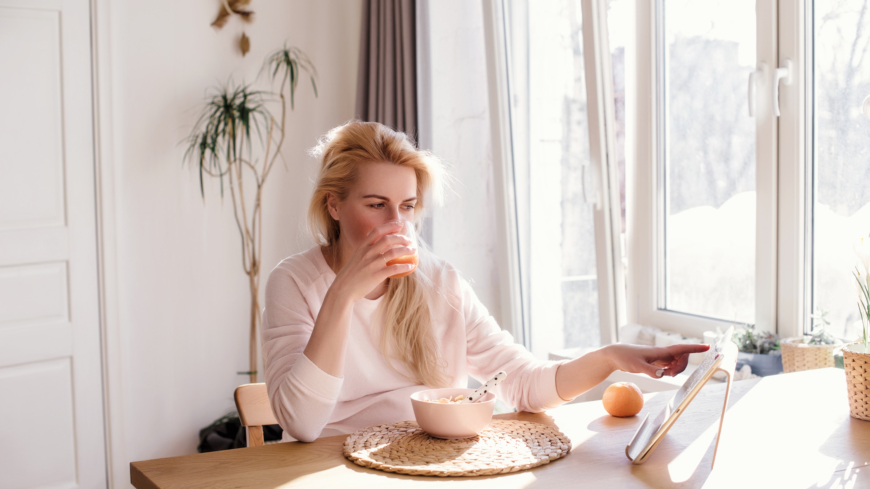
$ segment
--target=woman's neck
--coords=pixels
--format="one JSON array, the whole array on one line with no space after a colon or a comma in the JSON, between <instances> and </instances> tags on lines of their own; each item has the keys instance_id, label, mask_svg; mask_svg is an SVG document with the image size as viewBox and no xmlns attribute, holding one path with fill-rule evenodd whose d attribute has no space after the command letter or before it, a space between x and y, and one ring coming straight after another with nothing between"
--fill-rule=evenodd
<instances>
[{"instance_id":1,"label":"woman's neck","mask_svg":"<svg viewBox=\"0 0 870 489\"><path fill-rule=\"evenodd\" d=\"M330 269L336 274L340 271L343 266L343 262L340 255L338 247L334 245L330 246L321 246L321 252Z\"/></svg>"},{"instance_id":2,"label":"woman's neck","mask_svg":"<svg viewBox=\"0 0 870 489\"><path fill-rule=\"evenodd\" d=\"M338 243L328 246L322 247L323 256L334 273L338 274L345 265L347 261L353 254L354 250L349 247L341 238Z\"/></svg>"}]
</instances>

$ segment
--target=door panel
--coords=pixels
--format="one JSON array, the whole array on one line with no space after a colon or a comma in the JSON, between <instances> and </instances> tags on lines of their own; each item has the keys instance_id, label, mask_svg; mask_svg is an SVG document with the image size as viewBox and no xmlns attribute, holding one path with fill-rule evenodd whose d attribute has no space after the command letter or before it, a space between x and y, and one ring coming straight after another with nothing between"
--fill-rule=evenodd
<instances>
[{"instance_id":1,"label":"door panel","mask_svg":"<svg viewBox=\"0 0 870 489\"><path fill-rule=\"evenodd\" d=\"M103 487L107 486L103 415L95 202L89 1L85 0L53 1L0 0L0 93L4 93L4 117L0 119L0 147L5 148L0 161L0 281L0 415L0 438L8 449L0 459L3 488L52 487Z\"/></svg>"},{"instance_id":2,"label":"door panel","mask_svg":"<svg viewBox=\"0 0 870 489\"><path fill-rule=\"evenodd\" d=\"M75 436L70 362L68 357L46 361L0 368L0 393L26 393L25 402L0 402L0 419L15 420L14 424L26 428L26 436L17 436L14 440L14 449L3 450L3 464L9 467L4 471L2 487L76 487ZM6 438L8 444L13 441Z\"/></svg>"},{"instance_id":3,"label":"door panel","mask_svg":"<svg viewBox=\"0 0 870 489\"><path fill-rule=\"evenodd\" d=\"M0 267L0 328L10 324L23 324L37 322L68 322L68 296L66 263L62 262L47 263Z\"/></svg>"},{"instance_id":4,"label":"door panel","mask_svg":"<svg viewBox=\"0 0 870 489\"><path fill-rule=\"evenodd\" d=\"M17 8L0 8L0 35L4 48L0 52L0 66L4 67L2 86L4 94L10 94L11 110L5 110L6 117L0 118L0 132L7 161L15 166L15 171L4 175L0 182L0 229L15 229L51 226L63 226L65 205L63 187L64 162L63 157L61 92L60 11Z\"/></svg>"}]
</instances>

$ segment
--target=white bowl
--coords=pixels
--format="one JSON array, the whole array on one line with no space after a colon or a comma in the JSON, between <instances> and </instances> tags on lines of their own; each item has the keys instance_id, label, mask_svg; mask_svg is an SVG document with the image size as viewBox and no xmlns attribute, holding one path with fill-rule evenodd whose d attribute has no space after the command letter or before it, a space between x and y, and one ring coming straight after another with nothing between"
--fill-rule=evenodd
<instances>
[{"instance_id":1,"label":"white bowl","mask_svg":"<svg viewBox=\"0 0 870 489\"><path fill-rule=\"evenodd\" d=\"M475 436L491 422L496 396L490 392L485 394L477 403L457 404L430 402L423 400L437 401L442 398L452 398L458 395L468 396L473 393L475 389L448 388L419 391L410 396L417 423L422 429L434 437L446 439L453 439L466 438Z\"/></svg>"}]
</instances>

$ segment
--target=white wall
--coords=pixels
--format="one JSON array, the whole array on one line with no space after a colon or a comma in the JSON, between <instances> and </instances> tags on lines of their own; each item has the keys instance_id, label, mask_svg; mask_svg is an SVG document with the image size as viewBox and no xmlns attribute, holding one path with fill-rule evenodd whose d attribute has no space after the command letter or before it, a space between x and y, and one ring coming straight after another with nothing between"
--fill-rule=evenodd
<instances>
[{"instance_id":1,"label":"white wall","mask_svg":"<svg viewBox=\"0 0 870 489\"><path fill-rule=\"evenodd\" d=\"M234 408L232 390L248 378L235 372L248 370L248 293L241 263L240 241L233 219L230 198L221 200L217 181L207 182L205 202L201 199L197 174L190 165L182 165L184 141L196 119L207 89L232 78L253 81L266 54L287 41L308 53L319 71L319 98L315 99L308 84L300 83L295 112L290 113L284 150L287 166L272 173L265 191L262 284L279 259L311 246L302 228L316 162L305 153L326 130L353 117L359 40L360 2L351 0L313 1L253 1L256 19L245 28L253 44L244 59L233 48L241 23L235 18L220 32L209 26L218 11L219 1L126 0L98 4L98 12L107 15L108 32L97 33L110 54L99 69L108 70L110 83L98 97L111 106L111 127L100 133L111 135L109 164L114 198L114 241L117 288L107 295L117 300L115 321L106 326L118 335L120 362L106 365L123 392L109 392L118 402L112 436L116 488L129 483L128 462L196 452L198 430Z\"/></svg>"},{"instance_id":2,"label":"white wall","mask_svg":"<svg viewBox=\"0 0 870 489\"><path fill-rule=\"evenodd\" d=\"M455 180L445 197L445 205L433 212L433 251L456 267L471 283L476 294L492 315L501 323L500 283L508 281L506 277L500 277L497 257L499 252L496 222L496 197L493 169L482 2L461 0L428 1L429 27L430 78L427 83L431 88L431 117L429 131L422 127L427 121L421 121L421 133L431 137L430 150L448 164Z\"/></svg>"}]
</instances>

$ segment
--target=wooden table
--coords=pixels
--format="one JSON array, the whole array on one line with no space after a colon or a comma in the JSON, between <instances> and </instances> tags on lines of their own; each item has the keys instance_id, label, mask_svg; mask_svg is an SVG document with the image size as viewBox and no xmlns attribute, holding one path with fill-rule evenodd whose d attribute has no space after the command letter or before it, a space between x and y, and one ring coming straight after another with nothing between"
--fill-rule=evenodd
<instances>
[{"instance_id":1,"label":"wooden table","mask_svg":"<svg viewBox=\"0 0 870 489\"><path fill-rule=\"evenodd\" d=\"M870 423L850 418L843 370L823 369L734 382L715 467L711 472L711 462L724 394L725 384L706 385L644 465L631 465L624 450L646 412L657 413L673 392L647 393L644 409L636 418L612 418L597 401L567 405L543 414L515 413L495 416L501 419L521 419L557 426L574 442L570 455L532 470L499 476L460 478L442 478L396 475L360 467L346 460L341 453L345 436L324 437L312 443L286 443L131 463L131 481L138 489L153 488L238 487L325 488L440 487L556 488L561 487L716 487L735 488L870 487Z\"/></svg>"}]
</instances>

